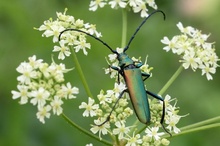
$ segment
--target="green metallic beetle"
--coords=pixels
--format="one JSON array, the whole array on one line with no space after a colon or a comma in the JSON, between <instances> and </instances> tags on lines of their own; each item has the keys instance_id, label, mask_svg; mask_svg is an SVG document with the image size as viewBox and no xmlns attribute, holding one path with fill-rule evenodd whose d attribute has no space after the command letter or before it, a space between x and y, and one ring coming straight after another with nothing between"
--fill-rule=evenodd
<instances>
[{"instance_id":1,"label":"green metallic beetle","mask_svg":"<svg viewBox=\"0 0 220 146\"><path fill-rule=\"evenodd\" d=\"M128 88L123 91L119 95L118 99L112 109L112 110L107 118L102 124L101 124L97 126L100 126L104 124L110 120L110 117L114 109L118 102L125 92L129 94L134 110L139 121L145 124L149 124L151 118L149 105L148 98L147 94L148 94L157 99L163 102L163 107L161 120L160 122L163 128L167 133L171 135L164 126L163 124L165 115L165 103L163 98L158 95L151 92L145 89L144 81L149 77L150 77L150 74L144 73L141 72L140 68L143 64L139 62L135 62L125 53L128 49L131 43L135 36L142 26L150 16L157 12L161 12L163 15L165 20L165 15L163 11L159 10L156 10L143 20L143 21L132 36L128 43L128 45L124 48L122 53L118 53L117 51L112 49L109 45L100 39L84 31L76 29L67 29L61 32L59 36L59 40L63 32L70 31L77 31L86 34L99 41L107 47L113 53L117 55L117 58L119 62L119 67L113 66L109 66L113 69L117 71L124 79L127 87ZM118 79L119 81L119 76Z\"/></svg>"}]
</instances>

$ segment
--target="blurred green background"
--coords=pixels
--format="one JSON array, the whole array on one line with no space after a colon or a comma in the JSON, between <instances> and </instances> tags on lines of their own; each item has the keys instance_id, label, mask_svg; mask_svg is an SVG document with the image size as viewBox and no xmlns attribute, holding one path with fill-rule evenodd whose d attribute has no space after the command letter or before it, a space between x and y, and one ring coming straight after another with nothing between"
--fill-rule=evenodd
<instances>
[{"instance_id":1,"label":"blurred green background","mask_svg":"<svg viewBox=\"0 0 220 146\"><path fill-rule=\"evenodd\" d=\"M36 118L36 108L29 104L22 106L18 104L18 100L12 100L11 90L16 90L17 78L18 74L15 69L23 61L34 54L38 57L49 63L51 62L51 50L53 46L51 38L42 38L41 33L33 29L33 27L39 27L44 21L51 17L56 18L56 12L63 12L64 8L68 8L67 14L72 15L85 21L96 25L98 30L102 32L104 41L114 48L121 45L121 10L113 10L108 7L91 13L88 9L89 5L89 1L75 0L57 0L53 1L25 0L1 0L0 5L0 106L0 146L44 146L84 145L91 142L95 145L101 145L96 141L92 140L82 133L68 125L61 117L53 116L48 120L46 118L46 124L41 124ZM202 30L206 34L211 33L210 42L216 41L216 52L220 56L220 29L219 8L220 2L217 0L205 0L201 1L197 0L171 0L157 3L158 7L166 13L167 18L164 22L159 14L151 17L141 30L136 37L127 53L132 56L145 58L148 54L148 63L154 67L153 73L153 77L147 80L146 84L149 90L154 92L158 92L179 66L178 60L177 56L162 50L164 45L159 42L165 35L170 38L174 35L179 34L176 25L180 20L185 27L189 25ZM220 92L219 88L220 82L220 70L218 69L213 81L207 81L206 77L201 75L200 71L194 72L190 70L184 71L172 86L168 89L167 93L174 97L178 98L178 105L180 108L180 115L184 115L190 113L190 115L182 119L178 126L181 127L210 118L214 117L219 115L220 107ZM93 94L97 95L101 89L111 89L113 86L112 82L107 75L104 75L103 67L108 67L104 57L111 52L98 42L91 39L92 48L88 56L84 56L82 52L78 53L78 57L87 78ZM207 130L171 138L171 146L192 146L197 145L202 146L219 145L220 128ZM72 71L65 79L81 89L77 99L66 102L63 107L66 114L77 123L88 129L93 120L78 118L83 112L78 109L79 103L88 98L87 97L76 71ZM128 13L128 39L142 20L138 14ZM74 66L70 58L64 61L69 69Z\"/></svg>"}]
</instances>

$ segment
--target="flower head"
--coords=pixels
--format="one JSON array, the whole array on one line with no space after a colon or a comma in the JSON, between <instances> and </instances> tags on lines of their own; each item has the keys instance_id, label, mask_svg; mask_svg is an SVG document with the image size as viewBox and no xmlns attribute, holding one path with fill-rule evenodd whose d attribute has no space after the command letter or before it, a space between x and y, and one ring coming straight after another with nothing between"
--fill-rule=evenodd
<instances>
[{"instance_id":1,"label":"flower head","mask_svg":"<svg viewBox=\"0 0 220 146\"><path fill-rule=\"evenodd\" d=\"M115 135L119 135L118 138L120 140L122 140L125 136L126 135L127 135L130 130L129 128L131 127L126 127L123 121L119 122L121 121L117 121L115 124L117 128L113 129L113 134Z\"/></svg>"},{"instance_id":2,"label":"flower head","mask_svg":"<svg viewBox=\"0 0 220 146\"><path fill-rule=\"evenodd\" d=\"M31 79L37 78L37 72L35 70L29 63L24 62L22 63L16 68L17 72L21 73L21 75L17 77L17 80L21 82L22 83L26 84L30 83Z\"/></svg>"},{"instance_id":3,"label":"flower head","mask_svg":"<svg viewBox=\"0 0 220 146\"><path fill-rule=\"evenodd\" d=\"M87 23L84 23L84 21L79 19L75 19L73 16L67 15L66 14L67 8L63 13L57 12L57 19L53 20L53 19L46 20L39 28L34 28L40 31L44 31L42 35L44 37L53 37L53 42L56 43L59 41L59 46L54 46L53 52L59 52L58 59L62 60L70 56L72 47L74 48L75 52L79 52L81 49L86 56L88 54L87 49L90 49L91 47L89 43L87 43L87 40L85 36L86 34L71 30L64 32L63 31L67 29L72 29L81 30L88 33L92 35L96 35L96 37L101 37L101 33L96 30L96 25ZM103 5L102 4L98 2L96 3L99 3L101 7ZM63 32L62 34L60 33Z\"/></svg>"},{"instance_id":4,"label":"flower head","mask_svg":"<svg viewBox=\"0 0 220 146\"><path fill-rule=\"evenodd\" d=\"M109 123L104 123L104 124L103 123L104 122L104 119L100 120L101 119L96 119L98 120L94 120L94 123L97 125L92 125L94 126L90 129L95 135L98 131L99 135L100 140L101 139L101 135L106 135L108 132L108 128L110 128L110 127ZM103 125L99 126L100 125L100 123L101 125L102 123Z\"/></svg>"},{"instance_id":5,"label":"flower head","mask_svg":"<svg viewBox=\"0 0 220 146\"><path fill-rule=\"evenodd\" d=\"M142 140L140 134L136 134L136 136L134 132L132 136L133 137L126 138L128 142L127 141L126 146L134 146L142 144Z\"/></svg>"},{"instance_id":6,"label":"flower head","mask_svg":"<svg viewBox=\"0 0 220 146\"><path fill-rule=\"evenodd\" d=\"M66 85L63 84L60 91L62 92L64 98L67 99L72 99L77 97L74 95L79 94L79 89L76 87L72 87L72 86L69 81Z\"/></svg>"},{"instance_id":7,"label":"flower head","mask_svg":"<svg viewBox=\"0 0 220 146\"><path fill-rule=\"evenodd\" d=\"M68 56L66 57L70 56L71 53L68 47L66 45L65 47L65 42L67 41L62 40L59 42L60 46L54 46L53 52L59 52L58 59L62 59L61 60L65 59L65 56Z\"/></svg>"},{"instance_id":8,"label":"flower head","mask_svg":"<svg viewBox=\"0 0 220 146\"><path fill-rule=\"evenodd\" d=\"M83 101L79 107L80 109L85 108L86 109L83 114L84 117L88 117L90 114L91 117L96 116L96 111L99 107L99 105L98 104L94 104L95 101L93 101L95 100L89 97L88 102L88 104L84 102Z\"/></svg>"},{"instance_id":9,"label":"flower head","mask_svg":"<svg viewBox=\"0 0 220 146\"><path fill-rule=\"evenodd\" d=\"M202 71L202 75L206 75L207 80L211 80L213 79L211 74L215 74L216 70L216 69L219 65L217 63L219 60L218 56L216 55L215 50L213 44L215 43L211 43L207 42L207 40L210 35L204 34L202 34L200 30L197 29L190 26L184 27L180 21L177 25L177 26L181 33L182 34L174 36L170 41L167 37L164 37L161 41L163 44L168 45L163 48L163 49L168 52L168 51L172 50L173 53L178 55L181 56L180 62L181 62L183 67L186 69L190 68L194 71L198 70L196 69L201 69Z\"/></svg>"},{"instance_id":10,"label":"flower head","mask_svg":"<svg viewBox=\"0 0 220 146\"><path fill-rule=\"evenodd\" d=\"M147 17L148 15L147 10L148 12L148 10L144 1L140 1L142 2L137 3L137 6L133 8L133 11L136 13L140 12L141 13L141 17Z\"/></svg>"},{"instance_id":11,"label":"flower head","mask_svg":"<svg viewBox=\"0 0 220 146\"><path fill-rule=\"evenodd\" d=\"M166 120L166 124L168 124L167 129L169 129L171 131L173 128L174 133L179 133L180 131L180 129L176 127L176 125L179 121L181 117L176 115L177 116L172 116L168 119Z\"/></svg>"},{"instance_id":12,"label":"flower head","mask_svg":"<svg viewBox=\"0 0 220 146\"><path fill-rule=\"evenodd\" d=\"M61 114L63 110L61 106L63 103L62 99L60 97L56 96L55 95L54 99L52 99L51 103L50 103L53 110L53 114L61 115L59 114Z\"/></svg>"},{"instance_id":13,"label":"flower head","mask_svg":"<svg viewBox=\"0 0 220 146\"><path fill-rule=\"evenodd\" d=\"M90 6L89 10L91 11L95 11L99 8L97 7L103 8L107 3L106 4L105 0L91 0L90 3L89 8Z\"/></svg>"},{"instance_id":14,"label":"flower head","mask_svg":"<svg viewBox=\"0 0 220 146\"><path fill-rule=\"evenodd\" d=\"M125 0L112 0L109 2L109 6L110 5L112 9L120 7L121 8L125 8L126 7L126 3Z\"/></svg>"},{"instance_id":15,"label":"flower head","mask_svg":"<svg viewBox=\"0 0 220 146\"><path fill-rule=\"evenodd\" d=\"M49 111L51 110L51 106L47 105L48 106L38 107L38 111L36 115L37 115L37 117L41 123L42 121L43 125L45 122L44 118L46 117L47 118L51 117L49 116L51 115Z\"/></svg>"},{"instance_id":16,"label":"flower head","mask_svg":"<svg viewBox=\"0 0 220 146\"><path fill-rule=\"evenodd\" d=\"M35 106L37 106L38 111L37 114L37 118L41 121L39 122L45 123L44 117L49 118L51 114L51 108L54 115L60 115L63 111L62 107L63 99L70 99L75 98L74 94L75 95L79 93L78 88L76 87L72 87L71 83L64 84L65 79L63 75L72 69L66 69L64 64L56 64L54 61L50 64L44 63L42 59L37 60L35 55L29 58L29 62L23 62L17 67L17 71L21 74L17 79L19 84L17 85L18 91L12 91L13 99L20 99L19 104L25 104L30 103Z\"/></svg>"},{"instance_id":17,"label":"flower head","mask_svg":"<svg viewBox=\"0 0 220 146\"><path fill-rule=\"evenodd\" d=\"M47 101L50 95L49 91L46 90L42 87L38 88L40 89L34 90L30 93L31 98L32 96L33 98L29 101L34 105L38 105L39 107L43 107L46 103L46 99Z\"/></svg>"},{"instance_id":18,"label":"flower head","mask_svg":"<svg viewBox=\"0 0 220 146\"><path fill-rule=\"evenodd\" d=\"M99 7L102 8L107 5L109 5L112 9L116 9L120 8L129 10L133 10L134 13L141 13L141 17L147 17L148 15L148 8L146 7L150 7L154 9L157 9L157 6L154 0L92 0L90 1L89 10L92 11L96 11Z\"/></svg>"},{"instance_id":19,"label":"flower head","mask_svg":"<svg viewBox=\"0 0 220 146\"><path fill-rule=\"evenodd\" d=\"M164 135L164 132L162 132L158 133L159 127L153 127L151 128L147 128L145 131L145 132L147 135L147 136L151 137L155 140L159 140L160 138L160 136Z\"/></svg>"},{"instance_id":20,"label":"flower head","mask_svg":"<svg viewBox=\"0 0 220 146\"><path fill-rule=\"evenodd\" d=\"M20 104L26 104L28 101L29 96L30 98L30 94L28 90L29 90L29 87L24 85L17 85L17 87L19 91L13 91L15 90L12 91L13 97L11 98L16 99L20 97Z\"/></svg>"}]
</instances>

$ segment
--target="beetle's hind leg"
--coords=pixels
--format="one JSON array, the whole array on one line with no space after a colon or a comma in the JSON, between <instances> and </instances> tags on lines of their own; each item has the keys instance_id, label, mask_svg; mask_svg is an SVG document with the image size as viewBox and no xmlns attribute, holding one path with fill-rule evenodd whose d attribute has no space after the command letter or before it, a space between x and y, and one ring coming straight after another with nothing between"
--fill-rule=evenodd
<instances>
[{"instance_id":1,"label":"beetle's hind leg","mask_svg":"<svg viewBox=\"0 0 220 146\"><path fill-rule=\"evenodd\" d=\"M146 93L159 100L163 102L163 106L162 113L161 121L160 122L165 132L166 131L170 136L171 137L172 136L170 132L164 127L163 122L164 124L165 112L165 102L163 98L158 95L146 90Z\"/></svg>"}]
</instances>

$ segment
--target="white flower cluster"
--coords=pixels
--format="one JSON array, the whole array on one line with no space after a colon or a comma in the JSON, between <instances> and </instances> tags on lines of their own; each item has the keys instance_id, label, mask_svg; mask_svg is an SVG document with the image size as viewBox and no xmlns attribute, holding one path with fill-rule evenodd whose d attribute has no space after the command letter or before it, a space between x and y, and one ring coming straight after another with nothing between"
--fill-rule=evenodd
<instances>
[{"instance_id":1,"label":"white flower cluster","mask_svg":"<svg viewBox=\"0 0 220 146\"><path fill-rule=\"evenodd\" d=\"M147 5L152 8L155 9L157 9L157 6L154 0L92 0L90 1L89 10L92 11L96 11L99 7L102 8L106 5L110 5L111 8L114 9L120 8L125 9L132 9L134 13L138 13L140 12L141 17L146 17L150 14L148 14L148 10Z\"/></svg>"},{"instance_id":2,"label":"white flower cluster","mask_svg":"<svg viewBox=\"0 0 220 146\"><path fill-rule=\"evenodd\" d=\"M94 24L84 23L84 21L80 19L76 19L72 16L66 14L67 9L65 9L64 13L57 12L57 18L56 20L50 19L43 22L45 23L38 28L34 28L40 31L44 31L45 32L41 35L44 37L53 37L53 42L55 43L59 42L59 46L54 46L53 52L59 52L58 59L62 59L62 60L71 55L71 48L72 46L75 51L75 52L79 52L81 49L86 56L88 53L86 49L90 49L91 47L90 43L87 43L86 37L86 34L80 33L76 31L68 31L64 32L60 37L61 32L67 29L76 29L84 31L92 35L96 35L97 37L101 37L101 33L100 33L96 31L96 27ZM59 41L59 35L61 40Z\"/></svg>"},{"instance_id":3,"label":"white flower cluster","mask_svg":"<svg viewBox=\"0 0 220 146\"><path fill-rule=\"evenodd\" d=\"M45 123L45 118L49 118L52 111L54 115L59 115L63 112L62 105L64 99L72 99L77 97L74 95L79 93L79 89L76 87L72 87L71 83L64 84L64 74L72 69L66 69L64 64L59 64L59 65L54 62L50 64L44 63L42 59L37 60L35 55L29 58L29 62L23 62L17 67L16 71L22 75L17 77L18 83L17 87L18 91L12 91L13 97L11 98L16 99L20 98L20 104L26 104L29 102L35 106L37 106L38 111L36 115L40 122Z\"/></svg>"},{"instance_id":4,"label":"white flower cluster","mask_svg":"<svg viewBox=\"0 0 220 146\"><path fill-rule=\"evenodd\" d=\"M170 142L166 139L161 137L166 133L158 131L163 131L160 122L162 114L162 109L163 103L155 99L147 99L149 100L151 116L151 125L146 128L144 133L137 133L137 125L128 126L127 122L129 118L134 112L128 105L130 101L126 96L126 94L121 98L115 106L114 106L117 101L120 94L126 89L126 85L124 84L122 79L120 79L120 83L115 83L114 88L115 89L104 91L102 89L97 97L99 101L97 105L94 99L89 98L88 103L83 102L78 108L86 110L82 113L84 117L98 117L94 120L95 126L94 124L90 130L95 134L98 133L101 140L102 135L110 134L115 136L117 140L127 146L140 145L169 145ZM166 95L164 100L165 104L166 113L165 114L164 125L170 132L179 133L180 131L176 126L182 116L177 115L179 110L176 106L176 99L171 99L170 95ZM152 68L144 61L142 72L147 71L148 74ZM115 59L114 55L109 55L109 59L116 67L118 62ZM109 71L111 70L106 69L108 73L111 73L111 76L117 80L117 73L113 72L115 70ZM104 123L109 115L111 111L111 115L108 122ZM134 59L134 62L141 63L140 59ZM116 48L117 52L119 52L122 50L120 48ZM170 105L172 101L175 101L174 105ZM99 126L100 124L104 125Z\"/></svg>"},{"instance_id":5,"label":"white flower cluster","mask_svg":"<svg viewBox=\"0 0 220 146\"><path fill-rule=\"evenodd\" d=\"M161 41L162 43L167 45L167 46L163 48L167 52L171 50L173 53L181 56L181 58L180 62L182 62L182 66L187 70L190 66L194 72L197 68L202 70L202 75L206 75L206 76L208 80L212 80L213 78L211 74L215 74L216 73L216 69L219 65L218 66L217 61L219 61L218 57L215 52L215 50L213 44L215 43L211 43L207 42L209 35L203 34L202 35L201 31L190 26L184 27L183 26L181 22L180 21L177 25L178 29L181 31L181 35L177 35L175 36L170 40L166 37L164 37Z\"/></svg>"}]
</instances>

